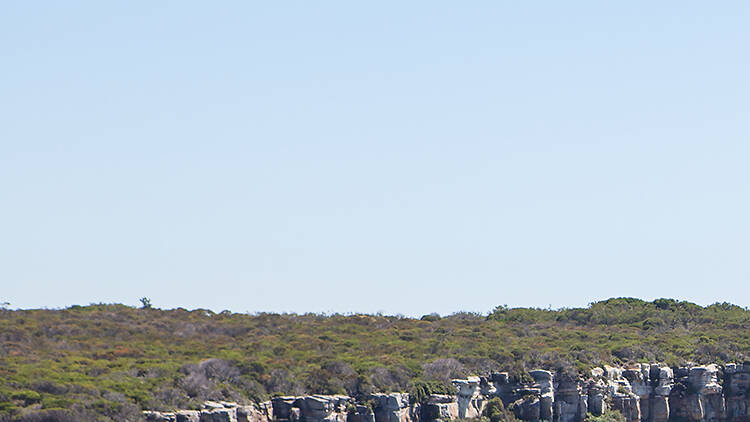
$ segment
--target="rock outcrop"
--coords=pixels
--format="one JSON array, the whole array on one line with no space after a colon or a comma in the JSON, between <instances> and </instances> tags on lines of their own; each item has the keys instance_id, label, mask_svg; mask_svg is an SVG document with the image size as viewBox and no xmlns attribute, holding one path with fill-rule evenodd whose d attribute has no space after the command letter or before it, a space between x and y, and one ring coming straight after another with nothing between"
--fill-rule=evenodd
<instances>
[{"instance_id":1,"label":"rock outcrop","mask_svg":"<svg viewBox=\"0 0 750 422\"><path fill-rule=\"evenodd\" d=\"M589 414L597 416L615 409L623 414L627 422L750 422L750 362L742 364L728 364L722 368L716 365L671 368L661 364L638 364L621 367L606 366L593 369L587 377L573 377L542 370L531 371L523 381L514 380L505 372L493 373L488 376L452 380L456 390L456 395L430 395L421 403L411 403L407 393L372 394L359 403L349 396L335 395L283 396L264 403L246 406L225 402L206 402L202 410L180 410L173 412L144 412L145 420L157 422L429 422L479 418L490 399L497 397L521 420L531 422L583 422Z\"/></svg>"},{"instance_id":2,"label":"rock outcrop","mask_svg":"<svg viewBox=\"0 0 750 422\"><path fill-rule=\"evenodd\" d=\"M262 414L268 414L273 415L273 420L281 422L347 422L347 406L355 402L350 397L341 395L330 396L324 395L314 395L302 397L286 396L273 398L271 402L271 412L267 411L259 415L260 419L256 418L255 422L267 422L262 420Z\"/></svg>"},{"instance_id":3,"label":"rock outcrop","mask_svg":"<svg viewBox=\"0 0 750 422\"><path fill-rule=\"evenodd\" d=\"M437 421L445 421L459 418L459 404L457 398L451 395L441 395L433 394L428 398L426 402L421 404L420 415L422 420Z\"/></svg>"},{"instance_id":4,"label":"rock outcrop","mask_svg":"<svg viewBox=\"0 0 750 422\"><path fill-rule=\"evenodd\" d=\"M375 422L410 422L414 413L410 407L409 394L405 393L392 393L390 394L374 394L370 396L370 400L374 401L375 405L373 410L374 412Z\"/></svg>"},{"instance_id":5,"label":"rock outcrop","mask_svg":"<svg viewBox=\"0 0 750 422\"><path fill-rule=\"evenodd\" d=\"M162 412L148 411L144 412L144 417L146 421L153 422L268 422L274 418L270 412L271 406L270 402L262 403L259 405L241 406L235 403L229 402L218 402L208 401L203 404L202 410L180 410L173 412Z\"/></svg>"},{"instance_id":6,"label":"rock outcrop","mask_svg":"<svg viewBox=\"0 0 750 422\"><path fill-rule=\"evenodd\" d=\"M485 403L485 398L480 387L481 383L480 377L470 377L466 379L456 380L451 381L457 390L457 417L463 419L468 418L476 418L480 417Z\"/></svg>"}]
</instances>

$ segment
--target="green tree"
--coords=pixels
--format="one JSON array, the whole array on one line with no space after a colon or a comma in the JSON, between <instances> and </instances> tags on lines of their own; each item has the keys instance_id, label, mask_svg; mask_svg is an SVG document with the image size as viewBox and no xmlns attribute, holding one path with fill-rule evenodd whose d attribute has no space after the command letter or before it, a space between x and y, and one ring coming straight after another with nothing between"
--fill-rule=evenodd
<instances>
[{"instance_id":1,"label":"green tree","mask_svg":"<svg viewBox=\"0 0 750 422\"><path fill-rule=\"evenodd\" d=\"M142 309L152 309L152 304L151 300L147 297L144 297L140 299L140 301L142 305Z\"/></svg>"},{"instance_id":2,"label":"green tree","mask_svg":"<svg viewBox=\"0 0 750 422\"><path fill-rule=\"evenodd\" d=\"M502 400L496 397L489 400L483 412L482 416L489 418L490 422L509 422L517 420L514 415L504 407Z\"/></svg>"}]
</instances>

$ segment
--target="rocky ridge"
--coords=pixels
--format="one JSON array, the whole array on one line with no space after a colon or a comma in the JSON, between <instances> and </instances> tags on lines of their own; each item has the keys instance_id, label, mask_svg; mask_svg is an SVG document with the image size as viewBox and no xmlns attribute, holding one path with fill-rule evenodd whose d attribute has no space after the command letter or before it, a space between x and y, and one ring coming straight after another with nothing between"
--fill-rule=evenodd
<instances>
[{"instance_id":1,"label":"rocky ridge","mask_svg":"<svg viewBox=\"0 0 750 422\"><path fill-rule=\"evenodd\" d=\"M620 411L628 422L750 422L750 361L743 364L711 365L673 368L660 364L638 364L622 367L594 368L587 377L568 377L543 370L530 371L528 382L513 382L506 372L493 373L488 376L452 380L456 395L431 395L421 403L411 403L408 393L373 394L360 403L347 395L321 395L276 397L267 402L245 406L227 402L206 402L202 410L182 410L170 413L148 411L143 413L147 421L163 422L431 422L480 417L487 401L497 396L522 421L582 422L588 414L601 415L612 409Z\"/></svg>"}]
</instances>

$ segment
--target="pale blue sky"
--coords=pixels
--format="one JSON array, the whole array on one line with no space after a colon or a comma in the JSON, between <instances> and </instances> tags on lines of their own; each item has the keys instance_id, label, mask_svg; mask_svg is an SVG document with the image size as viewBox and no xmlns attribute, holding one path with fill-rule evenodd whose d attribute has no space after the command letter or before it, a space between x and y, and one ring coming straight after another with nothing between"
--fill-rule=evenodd
<instances>
[{"instance_id":1,"label":"pale blue sky","mask_svg":"<svg viewBox=\"0 0 750 422\"><path fill-rule=\"evenodd\" d=\"M243 311L387 312L418 316L427 312L488 311L497 305L575 307L612 296L671 297L707 304L720 300L750 306L750 82L750 3L743 1L512 2L398 1L197 2L179 1L35 2L3 1L0 10L0 299L17 307L57 307L95 302L136 303L148 295L156 306Z\"/></svg>"}]
</instances>

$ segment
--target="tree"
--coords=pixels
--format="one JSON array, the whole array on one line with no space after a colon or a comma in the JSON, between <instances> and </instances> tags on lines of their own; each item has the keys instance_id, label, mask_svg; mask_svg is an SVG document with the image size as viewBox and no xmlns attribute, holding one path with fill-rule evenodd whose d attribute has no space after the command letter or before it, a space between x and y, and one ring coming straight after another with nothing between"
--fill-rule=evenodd
<instances>
[{"instance_id":1,"label":"tree","mask_svg":"<svg viewBox=\"0 0 750 422\"><path fill-rule=\"evenodd\" d=\"M147 297L144 297L140 299L140 301L142 305L142 309L152 309L152 304L151 300Z\"/></svg>"},{"instance_id":2,"label":"tree","mask_svg":"<svg viewBox=\"0 0 750 422\"><path fill-rule=\"evenodd\" d=\"M489 418L490 422L509 422L517 420L515 417L510 411L506 410L501 399L496 397L489 400L482 414L482 416Z\"/></svg>"}]
</instances>

